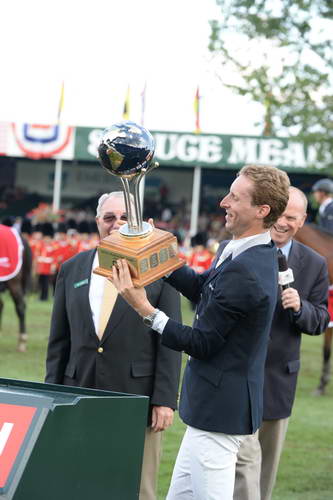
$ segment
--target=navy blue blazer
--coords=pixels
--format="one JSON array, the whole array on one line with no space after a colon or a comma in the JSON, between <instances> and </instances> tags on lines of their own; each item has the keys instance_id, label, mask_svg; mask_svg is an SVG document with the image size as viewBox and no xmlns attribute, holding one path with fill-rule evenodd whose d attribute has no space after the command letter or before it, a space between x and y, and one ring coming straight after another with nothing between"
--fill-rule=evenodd
<instances>
[{"instance_id":1,"label":"navy blue blazer","mask_svg":"<svg viewBox=\"0 0 333 500\"><path fill-rule=\"evenodd\" d=\"M333 233L333 199L325 208L323 214L319 214L319 219L318 221L320 226L324 229L332 233Z\"/></svg>"},{"instance_id":2,"label":"navy blue blazer","mask_svg":"<svg viewBox=\"0 0 333 500\"><path fill-rule=\"evenodd\" d=\"M167 323L162 335L162 343L175 350L184 351L190 355L184 374L180 403L180 416L186 424L203 430L233 434L252 434L260 426L263 412L263 394L264 366L271 323L277 298L278 282L277 253L273 242L269 244L251 247L233 259L227 259L216 270L214 266L208 271L199 275L186 266L173 273L167 280L190 300L198 304L195 319L192 327L182 325L171 319Z\"/></svg>"},{"instance_id":3,"label":"navy blue blazer","mask_svg":"<svg viewBox=\"0 0 333 500\"><path fill-rule=\"evenodd\" d=\"M302 333L313 335L319 335L325 330L329 322L329 317L327 306L329 280L326 260L313 250L297 241L293 241L287 264L293 271L295 281L290 285L299 292L302 307L300 315L295 316L282 308L281 297L279 292L278 300L273 318L265 369L264 394L264 419L268 420L286 418L290 416L295 397L298 373L300 368L300 352Z\"/></svg>"}]
</instances>

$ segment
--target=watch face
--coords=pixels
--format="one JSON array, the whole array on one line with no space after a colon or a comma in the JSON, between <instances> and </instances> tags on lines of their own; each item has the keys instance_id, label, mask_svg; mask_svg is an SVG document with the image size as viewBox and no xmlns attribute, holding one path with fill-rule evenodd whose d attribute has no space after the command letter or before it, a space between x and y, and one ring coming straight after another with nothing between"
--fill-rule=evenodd
<instances>
[{"instance_id":1,"label":"watch face","mask_svg":"<svg viewBox=\"0 0 333 500\"><path fill-rule=\"evenodd\" d=\"M143 323L149 327L152 327L154 320L156 316L159 311L158 309L154 309L156 310L151 314L145 317L143 317Z\"/></svg>"},{"instance_id":2,"label":"watch face","mask_svg":"<svg viewBox=\"0 0 333 500\"><path fill-rule=\"evenodd\" d=\"M144 319L143 317L143 322L146 326L151 327L153 323L153 319L149 318L150 317L145 317Z\"/></svg>"}]
</instances>

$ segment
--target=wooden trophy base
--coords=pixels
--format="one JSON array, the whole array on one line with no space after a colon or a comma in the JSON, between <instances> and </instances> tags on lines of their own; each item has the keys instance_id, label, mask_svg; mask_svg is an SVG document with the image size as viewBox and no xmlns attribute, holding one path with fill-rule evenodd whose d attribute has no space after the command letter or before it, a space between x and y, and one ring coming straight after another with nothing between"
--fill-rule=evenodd
<instances>
[{"instance_id":1,"label":"wooden trophy base","mask_svg":"<svg viewBox=\"0 0 333 500\"><path fill-rule=\"evenodd\" d=\"M169 232L155 228L148 235L142 236L124 236L119 231L115 231L101 241L97 248L99 260L99 266L92 271L95 273L107 277L112 276L112 268L118 259L124 258L128 261L133 283L135 287L143 287L155 281L169 273L181 267L185 264L185 260L178 258L178 251L177 240L175 236Z\"/></svg>"}]
</instances>

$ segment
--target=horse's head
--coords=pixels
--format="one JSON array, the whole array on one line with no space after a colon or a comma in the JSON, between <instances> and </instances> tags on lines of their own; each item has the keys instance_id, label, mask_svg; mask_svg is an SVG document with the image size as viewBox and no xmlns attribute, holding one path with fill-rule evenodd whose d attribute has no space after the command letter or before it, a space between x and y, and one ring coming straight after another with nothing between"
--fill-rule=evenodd
<instances>
[{"instance_id":1,"label":"horse's head","mask_svg":"<svg viewBox=\"0 0 333 500\"><path fill-rule=\"evenodd\" d=\"M298 230L294 238L298 241L308 246L317 252L321 255L326 258L329 272L330 282L333 283L333 234L321 228L315 224L309 224L304 224L304 226Z\"/></svg>"}]
</instances>

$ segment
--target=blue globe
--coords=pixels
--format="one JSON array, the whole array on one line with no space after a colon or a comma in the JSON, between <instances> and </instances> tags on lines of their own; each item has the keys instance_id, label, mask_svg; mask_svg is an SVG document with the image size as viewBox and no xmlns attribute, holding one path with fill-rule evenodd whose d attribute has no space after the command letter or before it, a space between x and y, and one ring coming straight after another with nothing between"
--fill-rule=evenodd
<instances>
[{"instance_id":1,"label":"blue globe","mask_svg":"<svg viewBox=\"0 0 333 500\"><path fill-rule=\"evenodd\" d=\"M131 179L140 174L142 170L147 169L152 161L155 149L155 142L150 132L142 126L130 121L123 121L115 124L103 131L102 137L98 149L98 157L101 164L107 171L113 175Z\"/></svg>"}]
</instances>

